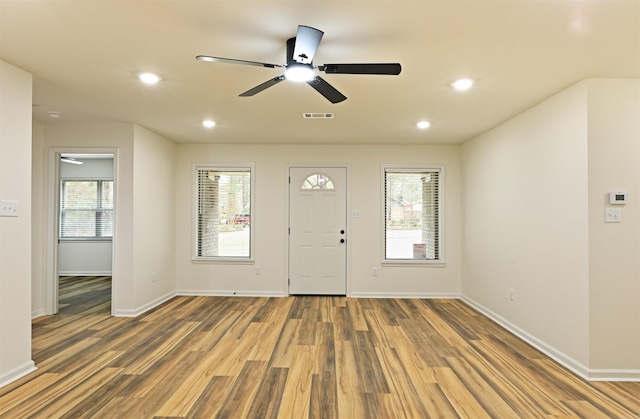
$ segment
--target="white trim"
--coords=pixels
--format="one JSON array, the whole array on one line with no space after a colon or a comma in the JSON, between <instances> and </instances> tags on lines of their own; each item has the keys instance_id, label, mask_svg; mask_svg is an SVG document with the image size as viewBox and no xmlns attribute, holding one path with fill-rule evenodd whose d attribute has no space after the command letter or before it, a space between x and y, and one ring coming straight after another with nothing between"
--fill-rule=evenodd
<instances>
[{"instance_id":1,"label":"white trim","mask_svg":"<svg viewBox=\"0 0 640 419\"><path fill-rule=\"evenodd\" d=\"M46 314L44 310L40 309L41 310L32 311L31 316L31 318L32 320L39 317L45 316Z\"/></svg>"},{"instance_id":2,"label":"white trim","mask_svg":"<svg viewBox=\"0 0 640 419\"><path fill-rule=\"evenodd\" d=\"M456 293L400 293L378 292L352 292L350 297L355 298L375 298L382 299L386 298L409 299L460 299L460 295Z\"/></svg>"},{"instance_id":3,"label":"white trim","mask_svg":"<svg viewBox=\"0 0 640 419\"><path fill-rule=\"evenodd\" d=\"M589 369L584 365L525 331L502 317L473 300L463 295L460 298L467 304L524 341L545 354L584 379L589 379Z\"/></svg>"},{"instance_id":4,"label":"white trim","mask_svg":"<svg viewBox=\"0 0 640 419\"><path fill-rule=\"evenodd\" d=\"M636 369L591 369L567 355L518 327L512 323L468 297L461 294L461 300L525 342L529 344L568 369L583 379L589 381L629 381L640 382L640 370Z\"/></svg>"},{"instance_id":5,"label":"white trim","mask_svg":"<svg viewBox=\"0 0 640 419\"><path fill-rule=\"evenodd\" d=\"M246 263L251 264L255 263L255 230L254 225L256 208L255 199L256 169L254 163L192 163L192 220L191 243L192 247L191 258L192 262L203 263L226 264ZM244 171L248 170L250 174L250 219L249 257L226 257L222 256L210 257L202 257L197 255L198 251L198 192L199 184L198 169L210 169L213 171Z\"/></svg>"},{"instance_id":6,"label":"white trim","mask_svg":"<svg viewBox=\"0 0 640 419\"><path fill-rule=\"evenodd\" d=\"M0 376L0 388L1 388L27 375L32 372L38 370L33 360L30 360Z\"/></svg>"},{"instance_id":7,"label":"white trim","mask_svg":"<svg viewBox=\"0 0 640 419\"><path fill-rule=\"evenodd\" d=\"M445 197L446 182L445 165L431 164L420 165L404 164L380 164L381 174L380 186L381 208L380 212L381 216L380 224L381 230L381 254L381 265L409 266L416 265L439 267L444 267L446 263L445 222L445 214L446 210ZM396 172L401 172L414 173L422 171L439 171L438 182L438 222L439 226L438 233L438 250L439 258L436 260L417 260L409 259L405 260L399 259L386 259L385 239L386 217L386 173L387 169Z\"/></svg>"},{"instance_id":8,"label":"white trim","mask_svg":"<svg viewBox=\"0 0 640 419\"><path fill-rule=\"evenodd\" d=\"M111 276L113 272L109 271L60 271L58 276Z\"/></svg>"},{"instance_id":9,"label":"white trim","mask_svg":"<svg viewBox=\"0 0 640 419\"><path fill-rule=\"evenodd\" d=\"M589 369L589 381L606 381L629 382L640 382L640 369Z\"/></svg>"},{"instance_id":10,"label":"white trim","mask_svg":"<svg viewBox=\"0 0 640 419\"><path fill-rule=\"evenodd\" d=\"M421 267L430 268L442 268L446 267L446 263L441 260L434 261L424 260L404 260L397 261L399 260L387 260L382 262L381 261L381 266L409 267L415 266L417 265Z\"/></svg>"},{"instance_id":11,"label":"white trim","mask_svg":"<svg viewBox=\"0 0 640 419\"><path fill-rule=\"evenodd\" d=\"M284 292L276 291L241 291L219 290L178 290L175 295L182 296L223 296L246 297L285 297L289 296Z\"/></svg>"},{"instance_id":12,"label":"white trim","mask_svg":"<svg viewBox=\"0 0 640 419\"><path fill-rule=\"evenodd\" d=\"M60 156L64 154L107 154L113 156L114 207L111 267L112 277L111 299L112 315L117 311L117 303L116 299L118 283L118 277L112 273L117 272L116 266L117 244L118 200L118 179L119 149L106 147L93 148L89 147L49 147L48 152L48 181L45 192L46 196L46 210L45 221L46 239L44 247L44 254L45 268L44 275L45 301L44 310L45 314L54 314L58 312L58 248L59 212Z\"/></svg>"},{"instance_id":13,"label":"white trim","mask_svg":"<svg viewBox=\"0 0 640 419\"><path fill-rule=\"evenodd\" d=\"M131 310L127 309L116 310L113 315L117 317L136 317L164 303L168 301L176 296L176 292L172 291L136 309Z\"/></svg>"}]
</instances>

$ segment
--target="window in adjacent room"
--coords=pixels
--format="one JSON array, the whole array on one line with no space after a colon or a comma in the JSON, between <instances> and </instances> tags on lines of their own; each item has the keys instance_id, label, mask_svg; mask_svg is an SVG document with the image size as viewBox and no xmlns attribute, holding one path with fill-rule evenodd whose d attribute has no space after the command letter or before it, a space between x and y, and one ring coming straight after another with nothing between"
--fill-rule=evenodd
<instances>
[{"instance_id":1,"label":"window in adjacent room","mask_svg":"<svg viewBox=\"0 0 640 419\"><path fill-rule=\"evenodd\" d=\"M253 184L253 165L235 167L209 166L197 166L195 171L196 181L196 215L195 259L222 260L252 260L252 250L253 212L252 208Z\"/></svg>"},{"instance_id":2,"label":"window in adjacent room","mask_svg":"<svg viewBox=\"0 0 640 419\"><path fill-rule=\"evenodd\" d=\"M62 180L60 194L60 222L59 239L111 239L113 226L113 180Z\"/></svg>"},{"instance_id":3,"label":"window in adjacent room","mask_svg":"<svg viewBox=\"0 0 640 419\"><path fill-rule=\"evenodd\" d=\"M417 168L391 167L383 167L384 201L384 260L388 262L442 262L441 246L440 248L442 228L441 222L442 206L441 192L442 184L442 168Z\"/></svg>"}]
</instances>

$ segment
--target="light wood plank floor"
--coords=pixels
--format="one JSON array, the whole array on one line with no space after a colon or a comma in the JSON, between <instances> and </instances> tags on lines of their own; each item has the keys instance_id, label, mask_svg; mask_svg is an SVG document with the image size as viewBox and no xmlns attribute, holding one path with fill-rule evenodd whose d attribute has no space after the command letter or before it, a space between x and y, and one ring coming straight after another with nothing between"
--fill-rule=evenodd
<instances>
[{"instance_id":1,"label":"light wood plank floor","mask_svg":"<svg viewBox=\"0 0 640 419\"><path fill-rule=\"evenodd\" d=\"M60 314L33 320L33 358L39 368L36 372L0 390L0 418L246 418L539 418L640 418L640 383L589 383L582 380L458 300L354 299L339 297L252 298L246 297L178 297L136 318L110 318L110 278L62 278Z\"/></svg>"}]
</instances>

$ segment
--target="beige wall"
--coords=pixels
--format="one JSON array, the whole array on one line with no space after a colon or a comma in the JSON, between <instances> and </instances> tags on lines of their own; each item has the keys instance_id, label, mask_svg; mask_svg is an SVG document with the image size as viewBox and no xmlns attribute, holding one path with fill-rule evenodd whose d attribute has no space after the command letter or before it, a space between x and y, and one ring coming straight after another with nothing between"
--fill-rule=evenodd
<instances>
[{"instance_id":1,"label":"beige wall","mask_svg":"<svg viewBox=\"0 0 640 419\"><path fill-rule=\"evenodd\" d=\"M626 190L632 197L639 194L640 132L638 118L640 107L638 80L587 80L570 87L491 131L464 144L462 148L463 184L463 270L462 293L467 300L583 376L594 378L640 379L640 302L639 263L640 215L633 201L623 209L623 223L604 224L605 193L618 189ZM514 300L510 301L510 289L515 289Z\"/></svg>"},{"instance_id":2,"label":"beige wall","mask_svg":"<svg viewBox=\"0 0 640 419\"><path fill-rule=\"evenodd\" d=\"M18 217L0 217L0 387L33 370L34 364L31 358L31 243L32 238L31 223L31 155L32 143L31 139L32 75L0 60L0 200L18 201Z\"/></svg>"},{"instance_id":3,"label":"beige wall","mask_svg":"<svg viewBox=\"0 0 640 419\"><path fill-rule=\"evenodd\" d=\"M41 251L34 255L34 265L39 267L37 271L41 274L32 278L33 287L39 290L47 290L52 280L53 267L51 259L54 251L55 235L53 196L57 190L53 157L56 152L114 152L116 168L114 177L116 182L115 199L117 210L115 225L116 237L114 241L113 267L114 287L114 310L126 310L135 311L133 274L133 123L88 123L80 124L61 121L53 121L42 124L42 140L34 141L34 159L42 159L42 166L33 168L33 194L43 196L44 204L40 213L34 213L34 225L39 222L44 228L45 234ZM42 301L36 302L41 306L32 308L35 313L48 313L46 292Z\"/></svg>"},{"instance_id":4,"label":"beige wall","mask_svg":"<svg viewBox=\"0 0 640 419\"><path fill-rule=\"evenodd\" d=\"M134 306L138 311L174 295L176 287L175 280L175 222L175 158L176 144L140 126L134 125L134 192L133 196L134 218L133 246L134 264Z\"/></svg>"},{"instance_id":5,"label":"beige wall","mask_svg":"<svg viewBox=\"0 0 640 419\"><path fill-rule=\"evenodd\" d=\"M348 167L349 186L348 201L349 215L354 208L361 212L360 218L348 218L348 292L352 295L367 296L456 296L460 289L460 177L459 146L295 146L273 145L264 146L246 145L179 145L177 158L176 229L176 267L177 289L179 293L224 293L286 295L287 262L288 190L287 171L290 164L307 164L314 166L343 164ZM442 267L381 266L381 166L385 164L441 165L445 166L445 236L444 240L446 265ZM253 217L255 232L255 264L228 264L192 262L193 226L193 163L255 163L255 207ZM379 276L372 276L372 267L380 267ZM255 266L261 266L261 275L256 275Z\"/></svg>"},{"instance_id":6,"label":"beige wall","mask_svg":"<svg viewBox=\"0 0 640 419\"><path fill-rule=\"evenodd\" d=\"M612 370L634 368L640 377L640 80L588 80L589 150L589 219L590 327L591 368ZM626 191L629 195L629 203L621 207L622 223L604 223L604 207L615 207L609 204L608 193L613 191Z\"/></svg>"},{"instance_id":7,"label":"beige wall","mask_svg":"<svg viewBox=\"0 0 640 419\"><path fill-rule=\"evenodd\" d=\"M561 353L569 364L589 365L589 317L587 201L587 135L586 94L584 84L579 84L549 99L491 131L463 145L463 226L464 258L462 291L465 296ZM514 301L510 300L510 289L514 289Z\"/></svg>"},{"instance_id":8,"label":"beige wall","mask_svg":"<svg viewBox=\"0 0 640 419\"><path fill-rule=\"evenodd\" d=\"M31 316L34 318L45 314L45 289L41 281L45 277L44 264L41 257L44 253L44 245L47 235L43 214L45 214L46 202L41 186L45 181L42 169L45 163L44 148L44 128L43 124L37 121L33 121L32 126L32 180L31 184L32 206L32 231L31 244L32 260L31 283Z\"/></svg>"},{"instance_id":9,"label":"beige wall","mask_svg":"<svg viewBox=\"0 0 640 419\"><path fill-rule=\"evenodd\" d=\"M115 156L115 200L116 208L113 262L113 314L128 316L135 315L173 295L175 290L174 203L175 173L174 164L175 144L145 128L129 123L93 123L79 124L56 121L42 124L42 139L34 140L34 159L42 159L43 167L34 167L33 194L44 196L45 204L33 223L41 223L49 233L39 254L34 259L34 265L39 267L40 276L33 278L33 286L41 293L47 289L47 283L51 281L51 266L48 260L53 250L49 240L55 232L51 213L52 191L51 178L56 176L51 166L54 152L113 152ZM33 313L47 313L46 294L42 294Z\"/></svg>"}]
</instances>

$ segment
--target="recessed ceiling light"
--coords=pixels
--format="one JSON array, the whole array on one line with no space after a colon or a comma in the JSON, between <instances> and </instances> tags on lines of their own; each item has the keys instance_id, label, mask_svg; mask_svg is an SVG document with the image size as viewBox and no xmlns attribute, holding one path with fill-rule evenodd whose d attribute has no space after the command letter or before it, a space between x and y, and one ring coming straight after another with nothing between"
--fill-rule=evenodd
<instances>
[{"instance_id":1,"label":"recessed ceiling light","mask_svg":"<svg viewBox=\"0 0 640 419\"><path fill-rule=\"evenodd\" d=\"M161 79L160 77L152 73L146 72L145 73L141 73L139 76L140 80L146 84L150 84L150 85L158 83Z\"/></svg>"},{"instance_id":2,"label":"recessed ceiling light","mask_svg":"<svg viewBox=\"0 0 640 419\"><path fill-rule=\"evenodd\" d=\"M474 82L474 80L466 78L461 79L457 80L451 84L457 90L458 90L462 91L467 90L473 86Z\"/></svg>"},{"instance_id":3,"label":"recessed ceiling light","mask_svg":"<svg viewBox=\"0 0 640 419\"><path fill-rule=\"evenodd\" d=\"M216 122L211 120L204 120L202 123L203 126L207 128L213 128L216 124Z\"/></svg>"},{"instance_id":4,"label":"recessed ceiling light","mask_svg":"<svg viewBox=\"0 0 640 419\"><path fill-rule=\"evenodd\" d=\"M421 121L417 123L416 126L421 129L426 129L430 126L430 122L426 121Z\"/></svg>"},{"instance_id":5,"label":"recessed ceiling light","mask_svg":"<svg viewBox=\"0 0 640 419\"><path fill-rule=\"evenodd\" d=\"M62 117L62 113L55 111L49 111L48 114L51 118L58 119Z\"/></svg>"}]
</instances>

